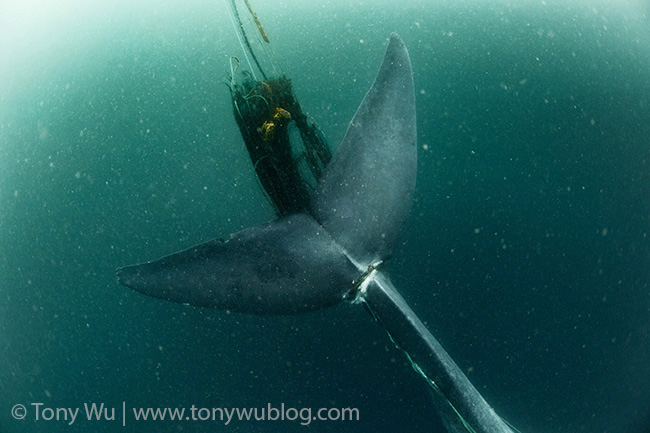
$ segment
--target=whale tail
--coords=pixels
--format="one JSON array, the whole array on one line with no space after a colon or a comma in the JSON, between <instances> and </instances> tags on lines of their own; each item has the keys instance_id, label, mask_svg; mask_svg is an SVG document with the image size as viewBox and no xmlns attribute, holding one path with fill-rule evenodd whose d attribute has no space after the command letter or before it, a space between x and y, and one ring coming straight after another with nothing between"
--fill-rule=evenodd
<instances>
[{"instance_id":1,"label":"whale tail","mask_svg":"<svg viewBox=\"0 0 650 433\"><path fill-rule=\"evenodd\" d=\"M513 433L508 426L487 403L406 303L379 267L390 255L410 208L417 167L416 124L413 79L408 53L400 37L393 33L375 81L359 107L339 147L311 199L309 214L297 214L235 233L227 240L216 239L152 262L117 269L119 283L150 296L192 305L260 314L293 314L331 306L347 298L356 303L363 303L376 320L381 324L433 391L435 407L451 433Z\"/></svg>"},{"instance_id":2,"label":"whale tail","mask_svg":"<svg viewBox=\"0 0 650 433\"><path fill-rule=\"evenodd\" d=\"M417 159L415 102L411 64L405 45L397 34L392 34L381 66L374 83L363 100L350 124L343 140L313 194L309 214L297 214L235 233L226 240L215 239L154 261L117 269L118 282L146 295L171 301L205 307L260 314L291 314L323 308L340 302L370 264L383 262L389 257L411 205L411 198L415 185Z\"/></svg>"}]
</instances>

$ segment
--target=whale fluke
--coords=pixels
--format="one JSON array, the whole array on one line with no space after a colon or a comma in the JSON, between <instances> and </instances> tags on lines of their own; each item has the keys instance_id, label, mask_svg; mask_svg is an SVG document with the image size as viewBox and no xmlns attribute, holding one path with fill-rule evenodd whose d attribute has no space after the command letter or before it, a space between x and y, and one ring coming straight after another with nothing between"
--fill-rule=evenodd
<instances>
[{"instance_id":1,"label":"whale fluke","mask_svg":"<svg viewBox=\"0 0 650 433\"><path fill-rule=\"evenodd\" d=\"M358 109L339 148L327 168L312 197L309 213L293 215L235 233L227 240L215 239L155 261L117 269L119 283L149 296L191 305L259 314L294 314L332 306L345 299L363 304L388 333L398 348L404 352L415 369L432 389L434 404L449 431L453 433L512 433L510 427L497 415L399 294L382 268L383 262L389 258L410 209L415 182L417 162L415 99L411 65L406 47L398 35L392 34L377 77Z\"/></svg>"}]
</instances>

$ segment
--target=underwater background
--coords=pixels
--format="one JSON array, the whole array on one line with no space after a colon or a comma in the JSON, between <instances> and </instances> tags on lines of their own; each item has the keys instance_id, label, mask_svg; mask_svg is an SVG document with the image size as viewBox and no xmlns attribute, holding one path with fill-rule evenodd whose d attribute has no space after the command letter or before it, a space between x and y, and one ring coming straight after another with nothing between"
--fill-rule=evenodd
<instances>
[{"instance_id":1,"label":"underwater background","mask_svg":"<svg viewBox=\"0 0 650 433\"><path fill-rule=\"evenodd\" d=\"M0 432L294 432L443 432L426 385L362 308L348 304L296 317L258 317L172 304L139 295L116 283L115 267L148 260L275 218L261 191L232 114L228 90L229 56L243 55L222 1L136 1L0 2ZM259 1L252 3L274 46L276 60L291 79L305 110L318 121L333 148L342 139L346 126L373 80L391 31L398 31L410 51L417 95L419 170L413 210L388 269L395 285L495 410L523 433L557 432L650 433L650 6L641 2L471 1L409 2ZM303 427L299 421L223 422L122 421L34 421L33 401L52 408L77 407L93 402L111 407L260 407L358 407L360 421L319 421ZM27 406L27 419L15 420L10 412L16 403Z\"/></svg>"}]
</instances>

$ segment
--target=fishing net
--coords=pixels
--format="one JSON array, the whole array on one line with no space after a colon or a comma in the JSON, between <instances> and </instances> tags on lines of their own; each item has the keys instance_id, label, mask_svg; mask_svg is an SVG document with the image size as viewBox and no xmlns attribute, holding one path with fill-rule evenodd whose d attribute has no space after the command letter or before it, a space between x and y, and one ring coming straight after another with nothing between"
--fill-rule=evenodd
<instances>
[{"instance_id":1,"label":"fishing net","mask_svg":"<svg viewBox=\"0 0 650 433\"><path fill-rule=\"evenodd\" d=\"M310 195L331 158L331 154L323 134L314 121L305 114L294 93L290 79L277 71L280 69L268 37L248 0L244 0L249 19L248 28L253 30L251 35L257 35L257 40L249 38L235 0L225 1L232 23L250 71L239 70L240 62L236 56L231 58L231 76L229 85L235 118L254 167L258 179L267 197L279 216L308 211ZM253 44L268 56L275 76L267 76L254 49Z\"/></svg>"},{"instance_id":2,"label":"fishing net","mask_svg":"<svg viewBox=\"0 0 650 433\"><path fill-rule=\"evenodd\" d=\"M246 73L242 73L242 80L238 82L233 81L230 87L235 118L261 185L279 216L308 210L310 194L331 158L331 154L323 134L314 121L306 115L294 94L290 79L284 75L258 82Z\"/></svg>"}]
</instances>

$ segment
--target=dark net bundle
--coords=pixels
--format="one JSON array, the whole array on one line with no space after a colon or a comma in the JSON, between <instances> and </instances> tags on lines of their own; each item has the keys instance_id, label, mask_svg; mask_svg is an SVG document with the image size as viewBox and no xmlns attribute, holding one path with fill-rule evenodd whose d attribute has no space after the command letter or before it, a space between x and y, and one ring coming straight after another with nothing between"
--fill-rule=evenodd
<instances>
[{"instance_id":1,"label":"dark net bundle","mask_svg":"<svg viewBox=\"0 0 650 433\"><path fill-rule=\"evenodd\" d=\"M304 113L294 94L290 80L285 76L257 81L248 74L243 74L243 79L239 82L232 81L230 87L235 118L239 127L259 181L278 215L282 216L308 210L310 194L331 158L331 154L323 134L313 120Z\"/></svg>"}]
</instances>

